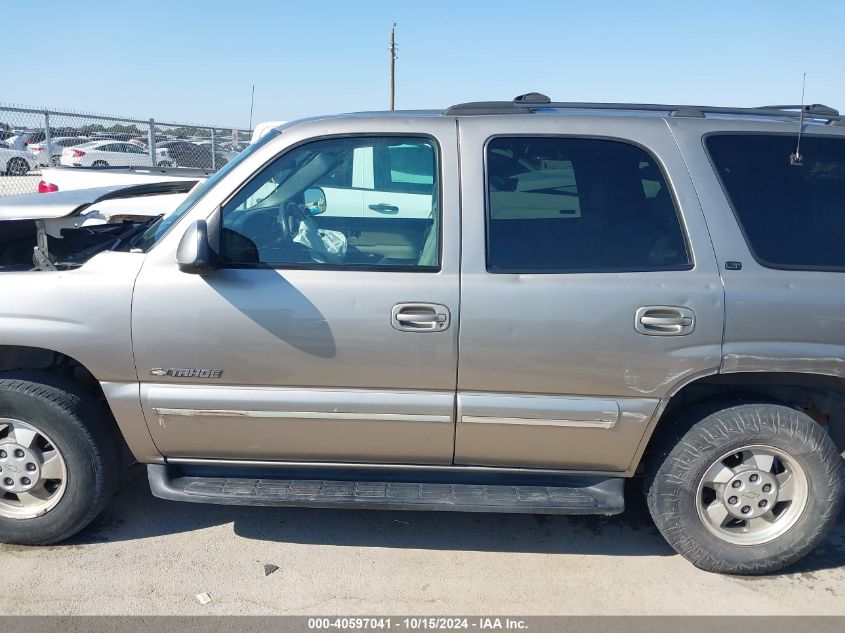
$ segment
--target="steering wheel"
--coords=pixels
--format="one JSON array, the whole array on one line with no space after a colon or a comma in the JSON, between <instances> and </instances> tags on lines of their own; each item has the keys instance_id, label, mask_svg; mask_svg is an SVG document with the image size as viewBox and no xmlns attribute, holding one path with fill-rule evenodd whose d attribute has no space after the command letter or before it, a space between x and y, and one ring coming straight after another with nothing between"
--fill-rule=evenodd
<instances>
[{"instance_id":1,"label":"steering wheel","mask_svg":"<svg viewBox=\"0 0 845 633\"><path fill-rule=\"evenodd\" d=\"M308 233L313 237L310 239L321 239L318 225L311 214L303 210L301 206L291 201L287 201L281 205L281 236L283 241L287 243L294 244L293 239L298 231L298 224L294 224L295 219L305 223ZM306 250L312 261L319 263L331 263L327 257L318 250L307 246L304 244L299 244L300 247Z\"/></svg>"},{"instance_id":2,"label":"steering wheel","mask_svg":"<svg viewBox=\"0 0 845 633\"><path fill-rule=\"evenodd\" d=\"M282 236L286 240L291 241L295 235L296 227L292 221L297 219L305 223L308 230L316 234L320 230L312 215L306 213L298 204L288 201L282 204L281 214Z\"/></svg>"}]
</instances>

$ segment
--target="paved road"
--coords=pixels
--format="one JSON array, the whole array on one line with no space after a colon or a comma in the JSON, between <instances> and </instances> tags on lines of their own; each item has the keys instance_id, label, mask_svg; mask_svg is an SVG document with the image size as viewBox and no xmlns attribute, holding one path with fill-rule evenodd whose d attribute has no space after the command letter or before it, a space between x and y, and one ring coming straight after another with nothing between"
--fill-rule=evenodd
<instances>
[{"instance_id":1,"label":"paved road","mask_svg":"<svg viewBox=\"0 0 845 633\"><path fill-rule=\"evenodd\" d=\"M692 614L845 614L845 519L841 519L830 541L788 574L752 579L701 573L671 551L651 525L643 506L633 494L625 515L610 518L250 508L182 504L154 499L149 493L143 468L136 467L130 482L92 526L67 544L42 549L0 545L0 613L101 614ZM213 602L202 606L194 596L207 591ZM264 564L280 567L265 577Z\"/></svg>"}]
</instances>

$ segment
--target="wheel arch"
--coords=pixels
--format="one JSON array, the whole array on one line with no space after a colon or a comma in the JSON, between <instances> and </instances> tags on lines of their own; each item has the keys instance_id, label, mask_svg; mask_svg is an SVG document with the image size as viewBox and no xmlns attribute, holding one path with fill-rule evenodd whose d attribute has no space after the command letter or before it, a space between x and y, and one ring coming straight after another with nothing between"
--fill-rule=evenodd
<instances>
[{"instance_id":1,"label":"wheel arch","mask_svg":"<svg viewBox=\"0 0 845 633\"><path fill-rule=\"evenodd\" d=\"M662 438L677 430L673 421L680 410L707 403L722 401L745 402L772 402L791 407L808 415L828 432L845 459L845 381L842 377L812 373L790 372L737 372L733 373L718 373L697 377L680 386L672 393L661 401L631 465L631 470L639 470L645 461L650 449L659 443Z\"/></svg>"},{"instance_id":2,"label":"wheel arch","mask_svg":"<svg viewBox=\"0 0 845 633\"><path fill-rule=\"evenodd\" d=\"M104 393L100 384L89 369L72 357L55 350L36 347L12 345L0 345L0 372L16 370L43 370L70 379L97 400L101 400L107 404Z\"/></svg>"},{"instance_id":3,"label":"wheel arch","mask_svg":"<svg viewBox=\"0 0 845 633\"><path fill-rule=\"evenodd\" d=\"M103 407L122 440L128 461L136 460L146 462L159 462L163 459L151 440L140 406L138 383L101 383L93 373L81 362L69 355L56 350L38 347L11 345L0 345L0 373L18 370L31 370L44 371L71 381Z\"/></svg>"}]
</instances>

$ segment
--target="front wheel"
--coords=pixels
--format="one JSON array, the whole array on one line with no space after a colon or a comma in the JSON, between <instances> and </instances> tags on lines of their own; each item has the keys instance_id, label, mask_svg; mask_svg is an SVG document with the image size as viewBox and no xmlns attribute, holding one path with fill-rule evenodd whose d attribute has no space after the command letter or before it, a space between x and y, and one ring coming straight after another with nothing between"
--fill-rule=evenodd
<instances>
[{"instance_id":1,"label":"front wheel","mask_svg":"<svg viewBox=\"0 0 845 633\"><path fill-rule=\"evenodd\" d=\"M845 482L842 459L831 439L818 424L802 412L779 404L758 403L754 404L716 405L688 412L685 428L689 429L682 437L669 440L654 454L646 483L648 505L655 524L672 547L699 568L722 573L751 575L777 571L805 556L821 542L835 522L842 505Z\"/></svg>"},{"instance_id":2,"label":"front wheel","mask_svg":"<svg viewBox=\"0 0 845 633\"><path fill-rule=\"evenodd\" d=\"M12 372L0 375L0 542L33 545L59 542L73 535L93 520L116 490L120 470L120 440L105 411L75 384L45 372Z\"/></svg>"}]
</instances>

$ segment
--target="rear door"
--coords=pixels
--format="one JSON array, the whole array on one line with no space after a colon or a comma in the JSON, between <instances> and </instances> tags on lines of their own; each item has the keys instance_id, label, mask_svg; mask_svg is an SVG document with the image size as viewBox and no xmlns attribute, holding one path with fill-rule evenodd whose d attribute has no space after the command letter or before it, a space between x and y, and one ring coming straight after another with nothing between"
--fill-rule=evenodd
<instances>
[{"instance_id":1,"label":"rear door","mask_svg":"<svg viewBox=\"0 0 845 633\"><path fill-rule=\"evenodd\" d=\"M660 401L685 382L719 369L723 318L723 293L704 219L688 174L664 121L653 117L536 116L528 117L467 117L460 119L463 218L460 356L455 463L623 471L629 468Z\"/></svg>"}]
</instances>

